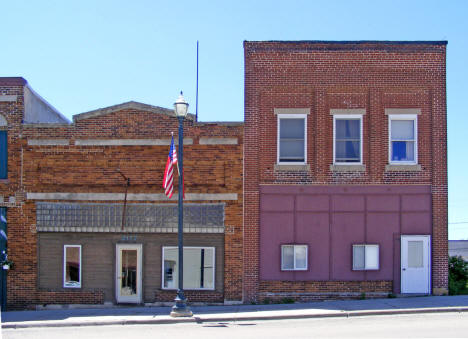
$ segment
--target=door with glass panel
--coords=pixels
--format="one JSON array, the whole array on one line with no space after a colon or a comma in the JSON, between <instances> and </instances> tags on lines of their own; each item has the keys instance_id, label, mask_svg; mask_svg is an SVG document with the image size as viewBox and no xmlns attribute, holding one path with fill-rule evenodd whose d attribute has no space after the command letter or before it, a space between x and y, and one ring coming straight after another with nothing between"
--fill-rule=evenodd
<instances>
[{"instance_id":1,"label":"door with glass panel","mask_svg":"<svg viewBox=\"0 0 468 339\"><path fill-rule=\"evenodd\" d=\"M430 293L430 236L415 236L401 235L401 293L421 293L426 294Z\"/></svg>"},{"instance_id":2,"label":"door with glass panel","mask_svg":"<svg viewBox=\"0 0 468 339\"><path fill-rule=\"evenodd\" d=\"M118 303L141 303L142 289L142 277L141 273L142 259L142 244L116 244L116 299Z\"/></svg>"}]
</instances>

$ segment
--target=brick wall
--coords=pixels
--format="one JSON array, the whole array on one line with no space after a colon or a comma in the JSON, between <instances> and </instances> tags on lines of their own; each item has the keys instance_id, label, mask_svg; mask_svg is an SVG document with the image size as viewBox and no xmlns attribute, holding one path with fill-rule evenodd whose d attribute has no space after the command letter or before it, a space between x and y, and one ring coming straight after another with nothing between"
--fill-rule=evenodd
<instances>
[{"instance_id":1,"label":"brick wall","mask_svg":"<svg viewBox=\"0 0 468 339\"><path fill-rule=\"evenodd\" d=\"M407 184L430 185L432 190L432 285L434 293L446 292L447 286L447 189L446 99L445 42L402 43L394 42L246 42L244 43L245 59L245 79L244 224L245 229L244 246L244 301L255 299L258 295L260 282L258 269L259 257L259 188L262 184L285 185L400 185ZM311 110L307 118L307 162L310 170L275 170L277 151L277 117L274 113L274 108L307 108ZM365 108L363 120L363 159L364 171L334 171L330 167L333 163L333 119L330 109L352 109ZM421 166L420 170L385 170L388 163L388 117L384 111L390 108L419 109L421 113L418 117L418 162Z\"/></svg>"},{"instance_id":2,"label":"brick wall","mask_svg":"<svg viewBox=\"0 0 468 339\"><path fill-rule=\"evenodd\" d=\"M76 292L38 290L38 239L34 201L26 199L28 193L125 193L125 183L116 169L120 169L131 181L128 194L163 194L162 179L169 149L170 132L173 131L177 140L178 122L170 110L132 102L77 116L72 124L22 124L24 79L12 81L0 78L0 93L17 94L16 102L0 103L0 113L8 119L9 157L9 179L0 182L0 195L4 197L0 205L7 207L9 236L9 253L16 266L8 275L8 308L23 308L35 303L74 303L82 297L83 302L102 303L105 294L101 291ZM243 203L242 176L243 123L198 123L190 116L184 121L184 138L190 142L184 146L185 190L186 194L237 194L237 200L201 200L191 199L189 203L225 203L224 265L223 282L224 290L216 295L216 300L242 300L242 207ZM137 140L137 145L81 145L80 141L98 140ZM158 140L159 143L145 144L145 140ZM139 203L155 203L150 200L140 200ZM177 202L173 197L172 201L157 201L161 203ZM10 203L9 197L17 198ZM174 191L178 191L176 181Z\"/></svg>"}]
</instances>

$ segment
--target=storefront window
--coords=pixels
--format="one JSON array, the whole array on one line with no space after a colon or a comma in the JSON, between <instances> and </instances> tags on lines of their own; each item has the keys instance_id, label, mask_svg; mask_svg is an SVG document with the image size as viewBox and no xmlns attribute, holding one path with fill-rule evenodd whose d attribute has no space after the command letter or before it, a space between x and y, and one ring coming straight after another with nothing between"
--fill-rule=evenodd
<instances>
[{"instance_id":1,"label":"storefront window","mask_svg":"<svg viewBox=\"0 0 468 339\"><path fill-rule=\"evenodd\" d=\"M184 289L204 289L213 290L215 287L214 281L215 267L215 249L212 247L184 247L184 262L183 279ZM178 289L178 247L163 247L163 289Z\"/></svg>"}]
</instances>

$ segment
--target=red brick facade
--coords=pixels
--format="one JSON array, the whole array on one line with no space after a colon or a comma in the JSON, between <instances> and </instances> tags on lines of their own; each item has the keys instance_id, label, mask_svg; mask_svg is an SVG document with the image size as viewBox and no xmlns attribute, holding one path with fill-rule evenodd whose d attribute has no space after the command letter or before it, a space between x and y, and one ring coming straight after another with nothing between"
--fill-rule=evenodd
<instances>
[{"instance_id":1,"label":"red brick facade","mask_svg":"<svg viewBox=\"0 0 468 339\"><path fill-rule=\"evenodd\" d=\"M320 283L320 289L315 289L313 280L295 283L284 281L267 282L260 279L259 271L260 255L260 186L265 185L331 186L340 185L362 186L367 185L391 186L412 185L429 185L432 197L432 294L446 293L448 281L447 270L447 186L446 71L446 42L246 42L244 43L245 57L244 235L244 301L263 299L269 292L295 294L297 300L301 298L301 290L305 296L310 292L318 291L336 294L349 288L354 292L392 292L393 284L363 281L362 284L331 281ZM362 171L333 168L333 117L330 111L335 109L364 109L362 145ZM308 109L306 167L295 169L277 167L277 117L274 109ZM389 168L388 109L417 109L419 113L417 122L418 168Z\"/></svg>"},{"instance_id":2,"label":"red brick facade","mask_svg":"<svg viewBox=\"0 0 468 339\"><path fill-rule=\"evenodd\" d=\"M130 180L128 204L152 204L177 203L175 197L170 201L160 196L163 192L162 181L169 148L170 132L174 132L177 140L178 122L171 110L132 102L74 116L74 123L49 123L37 121L32 123L25 121L25 94L28 85L23 78L0 78L0 113L8 122L8 179L0 181L0 207L7 207L9 257L16 265L8 274L8 309L28 308L38 304L104 303L109 297L99 288L65 289L61 286L44 288L39 287L39 266L40 238L36 220L36 203L41 201L53 203L122 203L122 199L114 196L125 191L125 183L117 170L125 174ZM222 204L224 208L224 232L215 237L221 245L222 262L218 263L222 278L214 291L188 291L187 295L193 301L220 302L242 300L242 207L243 203L242 176L243 123L202 123L194 121L194 116L188 116L184 123L184 157L186 204ZM162 290L160 280L153 283L156 292L144 298L143 302L173 301L175 291ZM79 243L80 233L55 233L62 242L72 238L75 243ZM60 269L55 273L60 281L63 257L56 259ZM172 247L176 244L176 234L166 234ZM185 241L194 246L193 236L187 233ZM111 200L99 197L99 193L109 196ZM160 262L151 270L158 271L161 266ZM134 234L144 240L145 233ZM62 252L63 245L55 243ZM211 242L209 236L203 246ZM156 253L161 253L160 248L155 248ZM178 192L177 183L173 191ZM81 194L92 194L85 198Z\"/></svg>"}]
</instances>

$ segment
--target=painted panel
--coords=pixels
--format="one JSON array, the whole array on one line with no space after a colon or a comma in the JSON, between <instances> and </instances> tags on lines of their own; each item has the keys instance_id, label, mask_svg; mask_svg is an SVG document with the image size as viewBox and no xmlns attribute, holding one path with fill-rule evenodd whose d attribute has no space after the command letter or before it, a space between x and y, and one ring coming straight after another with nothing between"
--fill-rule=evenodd
<instances>
[{"instance_id":1,"label":"painted panel","mask_svg":"<svg viewBox=\"0 0 468 339\"><path fill-rule=\"evenodd\" d=\"M260 247L261 251L260 256L260 278L266 280L272 280L276 279L285 280L292 280L294 276L292 272L281 272L281 244L289 244L294 243L294 213L261 213L260 234Z\"/></svg>"},{"instance_id":2,"label":"painted panel","mask_svg":"<svg viewBox=\"0 0 468 339\"><path fill-rule=\"evenodd\" d=\"M351 195L353 196L345 195L337 195L332 197L332 210L335 211L345 212L352 211L364 211L364 196L360 195Z\"/></svg>"},{"instance_id":3,"label":"painted panel","mask_svg":"<svg viewBox=\"0 0 468 339\"><path fill-rule=\"evenodd\" d=\"M402 195L402 211L430 211L431 209L431 199L430 195Z\"/></svg>"},{"instance_id":4,"label":"painted panel","mask_svg":"<svg viewBox=\"0 0 468 339\"><path fill-rule=\"evenodd\" d=\"M379 270L375 271L371 270L367 271L367 280L393 280L393 265L394 255L393 234L399 234L399 213L369 213L367 216L367 244L379 244L379 255L380 261L379 266Z\"/></svg>"},{"instance_id":5,"label":"painted panel","mask_svg":"<svg viewBox=\"0 0 468 339\"><path fill-rule=\"evenodd\" d=\"M388 211L399 211L399 200L400 200L398 195L370 195L366 197L367 209L369 211L381 211L385 212Z\"/></svg>"},{"instance_id":6,"label":"painted panel","mask_svg":"<svg viewBox=\"0 0 468 339\"><path fill-rule=\"evenodd\" d=\"M362 244L365 242L364 213L334 213L332 217L331 234L332 232L332 259L332 280L364 280L364 272L360 271L352 271L352 244Z\"/></svg>"},{"instance_id":7,"label":"painted panel","mask_svg":"<svg viewBox=\"0 0 468 339\"><path fill-rule=\"evenodd\" d=\"M273 195L267 194L269 195L262 195L260 203L260 211L273 211L277 212L282 211L294 211L294 195Z\"/></svg>"},{"instance_id":8,"label":"painted panel","mask_svg":"<svg viewBox=\"0 0 468 339\"><path fill-rule=\"evenodd\" d=\"M394 292L399 292L400 276L400 234L431 234L432 227L430 205L430 187L426 186L323 186L263 185L261 189L262 210L260 217L260 279L267 280L297 281L344 280L358 281L363 280L394 280ZM280 245L285 243L308 244L308 271L298 272L281 272L280 268L281 260ZM379 270L352 271L352 244L379 244ZM406 208L414 211L400 212L400 202L404 196L406 200ZM328 210L331 202L332 210Z\"/></svg>"},{"instance_id":9,"label":"painted panel","mask_svg":"<svg viewBox=\"0 0 468 339\"><path fill-rule=\"evenodd\" d=\"M329 207L329 195L298 195L296 199L296 211L309 211L313 212L318 211L327 211L328 213Z\"/></svg>"},{"instance_id":10,"label":"painted panel","mask_svg":"<svg viewBox=\"0 0 468 339\"><path fill-rule=\"evenodd\" d=\"M296 227L295 242L299 244L305 244L309 245L308 250L308 264L308 271L295 273L295 280L328 280L329 276L329 264L330 260L329 249L329 213L306 213L302 212L296 214Z\"/></svg>"},{"instance_id":11,"label":"painted panel","mask_svg":"<svg viewBox=\"0 0 468 339\"><path fill-rule=\"evenodd\" d=\"M431 216L430 212L409 212L405 213L402 213L402 222L401 233L410 235L411 234L432 234L432 223Z\"/></svg>"}]
</instances>

